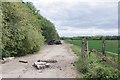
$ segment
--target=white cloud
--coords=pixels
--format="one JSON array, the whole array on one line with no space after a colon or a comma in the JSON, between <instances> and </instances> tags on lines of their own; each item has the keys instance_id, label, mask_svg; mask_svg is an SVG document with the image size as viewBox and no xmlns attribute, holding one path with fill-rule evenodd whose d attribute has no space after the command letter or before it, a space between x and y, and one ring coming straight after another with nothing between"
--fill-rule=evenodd
<instances>
[{"instance_id":1,"label":"white cloud","mask_svg":"<svg viewBox=\"0 0 120 80\"><path fill-rule=\"evenodd\" d=\"M93 35L91 36L100 35L107 35L105 34L110 35L112 34L113 35L118 35L118 29L111 30L113 29L109 30L106 30L94 28L84 29L80 29L70 28L70 27L66 29L58 30L58 31L62 37L64 35L71 36L75 36L79 35L84 36L89 36Z\"/></svg>"}]
</instances>

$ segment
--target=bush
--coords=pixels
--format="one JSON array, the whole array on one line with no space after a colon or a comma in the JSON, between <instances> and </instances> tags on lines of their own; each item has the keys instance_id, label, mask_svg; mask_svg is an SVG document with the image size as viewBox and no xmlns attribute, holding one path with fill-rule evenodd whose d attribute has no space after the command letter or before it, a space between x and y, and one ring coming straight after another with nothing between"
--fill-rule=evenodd
<instances>
[{"instance_id":1,"label":"bush","mask_svg":"<svg viewBox=\"0 0 120 80\"><path fill-rule=\"evenodd\" d=\"M82 58L80 58L77 62L76 64L78 71L84 74L88 72L89 68L89 63L88 59Z\"/></svg>"},{"instance_id":2,"label":"bush","mask_svg":"<svg viewBox=\"0 0 120 80\"><path fill-rule=\"evenodd\" d=\"M120 77L118 76L120 73L117 69L112 68L104 67L97 65L95 65L95 66L89 69L88 74L87 72L84 76L84 78L94 78L107 79L112 79Z\"/></svg>"}]
</instances>

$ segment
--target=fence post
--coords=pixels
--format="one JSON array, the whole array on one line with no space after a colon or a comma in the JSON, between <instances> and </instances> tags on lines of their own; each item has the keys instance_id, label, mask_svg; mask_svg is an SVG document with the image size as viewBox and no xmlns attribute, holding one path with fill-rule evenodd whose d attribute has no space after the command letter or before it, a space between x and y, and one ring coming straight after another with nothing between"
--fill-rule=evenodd
<instances>
[{"instance_id":1,"label":"fence post","mask_svg":"<svg viewBox=\"0 0 120 80\"><path fill-rule=\"evenodd\" d=\"M102 53L105 57L106 56L105 49L106 51L106 46L105 37L103 37L102 40Z\"/></svg>"},{"instance_id":2,"label":"fence post","mask_svg":"<svg viewBox=\"0 0 120 80\"><path fill-rule=\"evenodd\" d=\"M87 57L88 53L88 42L86 38L85 37L82 41L82 45L81 52L81 56L82 58Z\"/></svg>"}]
</instances>

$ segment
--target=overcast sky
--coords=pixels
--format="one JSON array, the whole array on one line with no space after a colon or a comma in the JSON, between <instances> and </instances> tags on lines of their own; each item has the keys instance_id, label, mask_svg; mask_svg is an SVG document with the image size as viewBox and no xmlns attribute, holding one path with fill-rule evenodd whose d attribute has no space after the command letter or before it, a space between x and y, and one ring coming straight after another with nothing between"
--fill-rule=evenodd
<instances>
[{"instance_id":1,"label":"overcast sky","mask_svg":"<svg viewBox=\"0 0 120 80\"><path fill-rule=\"evenodd\" d=\"M23 1L28 1L33 3L36 7L39 11L40 9L40 14L42 15L52 22L55 26L60 36L79 36L102 35L118 35L118 1L120 0L25 0Z\"/></svg>"}]
</instances>

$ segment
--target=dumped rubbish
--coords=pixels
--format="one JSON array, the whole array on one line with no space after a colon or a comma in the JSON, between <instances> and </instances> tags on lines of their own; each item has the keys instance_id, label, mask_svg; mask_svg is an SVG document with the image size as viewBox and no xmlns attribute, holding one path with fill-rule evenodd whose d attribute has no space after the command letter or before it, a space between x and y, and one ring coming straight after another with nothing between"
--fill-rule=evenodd
<instances>
[{"instance_id":1,"label":"dumped rubbish","mask_svg":"<svg viewBox=\"0 0 120 80\"><path fill-rule=\"evenodd\" d=\"M45 62L34 62L33 67L34 65L37 69L41 69L48 68L50 65Z\"/></svg>"},{"instance_id":2,"label":"dumped rubbish","mask_svg":"<svg viewBox=\"0 0 120 80\"><path fill-rule=\"evenodd\" d=\"M24 63L28 63L28 61L26 60L19 60L19 62Z\"/></svg>"},{"instance_id":3,"label":"dumped rubbish","mask_svg":"<svg viewBox=\"0 0 120 80\"><path fill-rule=\"evenodd\" d=\"M2 59L6 62L9 62L11 60L15 58L16 57L10 57L6 58L4 58Z\"/></svg>"},{"instance_id":4,"label":"dumped rubbish","mask_svg":"<svg viewBox=\"0 0 120 80\"><path fill-rule=\"evenodd\" d=\"M42 69L49 68L50 67L50 63L56 63L58 61L54 60L38 60L36 63L35 61L33 65L36 69L40 70L38 69Z\"/></svg>"},{"instance_id":5,"label":"dumped rubbish","mask_svg":"<svg viewBox=\"0 0 120 80\"><path fill-rule=\"evenodd\" d=\"M14 59L16 57L9 57L7 58L3 58L3 60L1 60L2 64L3 64L10 61Z\"/></svg>"},{"instance_id":6,"label":"dumped rubbish","mask_svg":"<svg viewBox=\"0 0 120 80\"><path fill-rule=\"evenodd\" d=\"M38 65L46 65L46 62L36 62L33 64Z\"/></svg>"}]
</instances>

